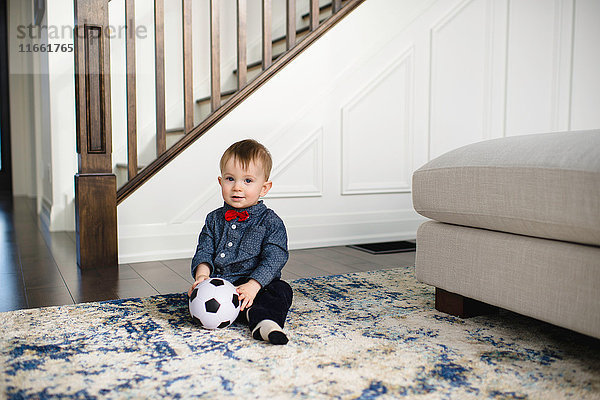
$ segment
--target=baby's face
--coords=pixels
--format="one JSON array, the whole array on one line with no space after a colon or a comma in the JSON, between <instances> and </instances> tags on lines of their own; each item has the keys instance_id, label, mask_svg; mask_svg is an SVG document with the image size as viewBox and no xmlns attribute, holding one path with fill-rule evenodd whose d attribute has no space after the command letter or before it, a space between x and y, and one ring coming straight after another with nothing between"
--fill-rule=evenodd
<instances>
[{"instance_id":1,"label":"baby's face","mask_svg":"<svg viewBox=\"0 0 600 400\"><path fill-rule=\"evenodd\" d=\"M265 196L270 189L272 184L270 181L266 181L261 164L253 161L249 164L246 170L234 158L230 158L226 164L218 180L222 190L222 195L225 202L235 208L245 208L250 207L258 203L260 197Z\"/></svg>"}]
</instances>

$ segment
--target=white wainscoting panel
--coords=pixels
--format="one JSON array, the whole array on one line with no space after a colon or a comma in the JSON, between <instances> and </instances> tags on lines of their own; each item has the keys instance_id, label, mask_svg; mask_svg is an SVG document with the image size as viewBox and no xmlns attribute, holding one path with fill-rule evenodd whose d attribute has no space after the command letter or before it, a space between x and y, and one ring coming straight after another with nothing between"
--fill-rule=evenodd
<instances>
[{"instance_id":1,"label":"white wainscoting panel","mask_svg":"<svg viewBox=\"0 0 600 400\"><path fill-rule=\"evenodd\" d=\"M322 196L323 168L323 128L319 128L297 147L286 155L280 165L274 168L271 178L273 182L273 186L271 190L265 198L306 197L317 197Z\"/></svg>"},{"instance_id":2,"label":"white wainscoting panel","mask_svg":"<svg viewBox=\"0 0 600 400\"><path fill-rule=\"evenodd\" d=\"M554 106L558 88L557 75L557 54L560 43L560 0L549 1L527 0L510 1L509 14L509 26L507 63L508 73L507 91L506 134L509 136L551 131L556 129L553 125Z\"/></svg>"},{"instance_id":3,"label":"white wainscoting panel","mask_svg":"<svg viewBox=\"0 0 600 400\"><path fill-rule=\"evenodd\" d=\"M570 129L575 130L593 129L600 127L600 4L599 0L577 0L574 19L575 23L573 39L573 63L571 97Z\"/></svg>"},{"instance_id":4,"label":"white wainscoting panel","mask_svg":"<svg viewBox=\"0 0 600 400\"><path fill-rule=\"evenodd\" d=\"M410 145L413 94L413 51L411 47L383 71L381 75L369 83L346 105L342 109L342 177L343 185L342 194L371 194L410 191L410 182L412 159Z\"/></svg>"},{"instance_id":5,"label":"white wainscoting panel","mask_svg":"<svg viewBox=\"0 0 600 400\"><path fill-rule=\"evenodd\" d=\"M556 4L555 27L556 34L555 43L554 59L553 63L555 66L554 71L552 107L552 131L565 131L570 129L571 87L573 56L573 29L575 0L561 0Z\"/></svg>"},{"instance_id":6,"label":"white wainscoting panel","mask_svg":"<svg viewBox=\"0 0 600 400\"><path fill-rule=\"evenodd\" d=\"M433 158L458 146L487 138L486 129L490 98L491 49L489 45L492 41L491 0L462 1L455 8L451 8L431 29L431 94L430 125L430 157Z\"/></svg>"}]
</instances>

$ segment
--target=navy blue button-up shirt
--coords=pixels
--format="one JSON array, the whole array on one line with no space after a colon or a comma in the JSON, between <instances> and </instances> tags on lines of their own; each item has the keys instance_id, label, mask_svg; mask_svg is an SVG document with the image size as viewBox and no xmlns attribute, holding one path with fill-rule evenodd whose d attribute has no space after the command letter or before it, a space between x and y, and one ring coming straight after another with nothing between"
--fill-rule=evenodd
<instances>
[{"instance_id":1,"label":"navy blue button-up shirt","mask_svg":"<svg viewBox=\"0 0 600 400\"><path fill-rule=\"evenodd\" d=\"M198 265L203 262L209 264L211 271L211 277L220 277L234 283L238 278L252 278L259 282L262 287L270 283L273 279L281 277L281 272L289 256L287 248L287 233L283 222L275 212L264 205L262 200L255 205L244 209L236 209L225 203L224 206L209 213L206 218L205 224L199 236L196 252L192 260L191 270L193 278ZM225 221L225 214L227 210L245 211L249 212L249 218L241 222L236 218L230 221Z\"/></svg>"}]
</instances>

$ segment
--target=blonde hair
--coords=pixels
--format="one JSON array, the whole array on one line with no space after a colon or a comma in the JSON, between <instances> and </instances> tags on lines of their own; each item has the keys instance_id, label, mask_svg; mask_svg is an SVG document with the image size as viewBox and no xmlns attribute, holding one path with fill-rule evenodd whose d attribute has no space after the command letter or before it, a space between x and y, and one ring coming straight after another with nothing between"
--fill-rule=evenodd
<instances>
[{"instance_id":1,"label":"blonde hair","mask_svg":"<svg viewBox=\"0 0 600 400\"><path fill-rule=\"evenodd\" d=\"M235 161L239 162L244 169L247 169L249 165L253 161L261 165L264 173L265 179L268 180L271 172L272 164L272 158L267 148L255 140L251 139L246 139L232 144L223 154L220 161L220 170L223 171L228 161L233 158Z\"/></svg>"}]
</instances>

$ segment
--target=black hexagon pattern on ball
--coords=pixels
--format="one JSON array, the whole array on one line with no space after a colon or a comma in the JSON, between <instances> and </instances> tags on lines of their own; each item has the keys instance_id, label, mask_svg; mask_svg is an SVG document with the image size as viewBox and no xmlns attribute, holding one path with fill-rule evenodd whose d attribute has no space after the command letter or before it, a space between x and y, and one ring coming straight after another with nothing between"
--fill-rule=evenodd
<instances>
[{"instance_id":1,"label":"black hexagon pattern on ball","mask_svg":"<svg viewBox=\"0 0 600 400\"><path fill-rule=\"evenodd\" d=\"M205 302L205 306L206 312L211 313L215 313L219 310L220 306L219 302L213 298Z\"/></svg>"},{"instance_id":2,"label":"black hexagon pattern on ball","mask_svg":"<svg viewBox=\"0 0 600 400\"><path fill-rule=\"evenodd\" d=\"M231 322L229 321L225 321L221 323L218 327L220 329L224 328L230 325Z\"/></svg>"},{"instance_id":3,"label":"black hexagon pattern on ball","mask_svg":"<svg viewBox=\"0 0 600 400\"><path fill-rule=\"evenodd\" d=\"M213 279L209 282L214 286L216 287L220 286L223 286L224 284L223 280L221 279Z\"/></svg>"},{"instance_id":4,"label":"black hexagon pattern on ball","mask_svg":"<svg viewBox=\"0 0 600 400\"><path fill-rule=\"evenodd\" d=\"M237 294L235 292L232 297L232 302L235 308L237 308L239 305L239 299Z\"/></svg>"}]
</instances>

